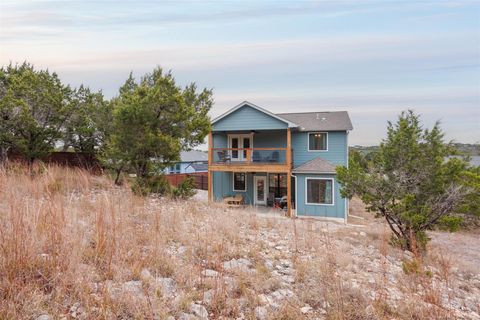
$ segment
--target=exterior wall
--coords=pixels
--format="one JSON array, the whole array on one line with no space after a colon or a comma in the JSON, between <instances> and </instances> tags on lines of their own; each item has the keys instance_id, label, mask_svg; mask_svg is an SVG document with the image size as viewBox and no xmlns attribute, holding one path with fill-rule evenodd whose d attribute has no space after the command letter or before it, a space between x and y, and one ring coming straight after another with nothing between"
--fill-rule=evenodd
<instances>
[{"instance_id":1,"label":"exterior wall","mask_svg":"<svg viewBox=\"0 0 480 320\"><path fill-rule=\"evenodd\" d=\"M236 194L242 194L244 197L245 204L253 204L253 173L247 173L247 186L245 192L237 191L233 191L233 172L213 172L213 197L215 201L222 201L225 196L232 196Z\"/></svg>"},{"instance_id":2,"label":"exterior wall","mask_svg":"<svg viewBox=\"0 0 480 320\"><path fill-rule=\"evenodd\" d=\"M340 186L338 183L335 175L330 175L300 174L296 174L297 178L297 187L296 185L297 193L296 197L297 205L297 216L311 216L332 218L341 219L345 219L346 217L345 213L346 203L345 199L340 196ZM334 205L306 205L306 187L305 182L307 177L326 178L330 178L334 179Z\"/></svg>"},{"instance_id":3,"label":"exterior wall","mask_svg":"<svg viewBox=\"0 0 480 320\"><path fill-rule=\"evenodd\" d=\"M208 146L211 148L227 148L228 146L227 134L223 133L217 133L213 132L212 134L212 138L213 146Z\"/></svg>"},{"instance_id":4,"label":"exterior wall","mask_svg":"<svg viewBox=\"0 0 480 320\"><path fill-rule=\"evenodd\" d=\"M197 172L192 166L193 163L191 162L180 162L180 172L178 173L193 173ZM168 167L164 169L164 173L167 174L176 173L178 172L172 171L170 171L170 167ZM205 172L207 171L202 171Z\"/></svg>"},{"instance_id":5,"label":"exterior wall","mask_svg":"<svg viewBox=\"0 0 480 320\"><path fill-rule=\"evenodd\" d=\"M283 129L287 128L287 123L272 117L247 105L245 105L213 124L212 131L223 131L260 130Z\"/></svg>"},{"instance_id":6,"label":"exterior wall","mask_svg":"<svg viewBox=\"0 0 480 320\"><path fill-rule=\"evenodd\" d=\"M308 151L308 132L292 132L293 163L294 167L296 167L319 156L326 160L338 165L346 165L348 162L347 158L348 154L347 149L347 132L343 131L330 131L328 134L328 151Z\"/></svg>"}]
</instances>

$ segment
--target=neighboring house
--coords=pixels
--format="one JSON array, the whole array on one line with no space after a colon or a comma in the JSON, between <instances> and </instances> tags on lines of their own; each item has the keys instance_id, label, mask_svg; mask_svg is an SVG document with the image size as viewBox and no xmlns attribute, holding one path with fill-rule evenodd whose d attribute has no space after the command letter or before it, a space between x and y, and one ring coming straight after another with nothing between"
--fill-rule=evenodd
<instances>
[{"instance_id":1,"label":"neighboring house","mask_svg":"<svg viewBox=\"0 0 480 320\"><path fill-rule=\"evenodd\" d=\"M185 173L208 172L208 156L207 152L201 151L193 150L191 151L182 151L180 157L180 161L165 169L165 174Z\"/></svg>"},{"instance_id":2,"label":"neighboring house","mask_svg":"<svg viewBox=\"0 0 480 320\"><path fill-rule=\"evenodd\" d=\"M339 165L348 165L348 134L353 128L347 112L319 112L274 114L260 107L245 101L213 120L209 140L209 200L221 201L225 197L241 194L246 204L262 206L269 206L284 201L289 215L322 217L345 221L348 214L348 200L341 197L339 184L336 178L335 168Z\"/></svg>"}]
</instances>

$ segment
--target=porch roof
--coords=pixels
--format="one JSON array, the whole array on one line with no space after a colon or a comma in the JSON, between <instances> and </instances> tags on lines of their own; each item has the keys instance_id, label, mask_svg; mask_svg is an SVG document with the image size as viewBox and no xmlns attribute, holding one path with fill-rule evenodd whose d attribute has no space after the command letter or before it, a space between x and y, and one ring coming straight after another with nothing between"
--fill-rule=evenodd
<instances>
[{"instance_id":1,"label":"porch roof","mask_svg":"<svg viewBox=\"0 0 480 320\"><path fill-rule=\"evenodd\" d=\"M292 172L295 173L324 173L335 174L336 172L335 168L336 166L330 162L324 159L319 156L319 157L313 159L301 165L294 168Z\"/></svg>"}]
</instances>

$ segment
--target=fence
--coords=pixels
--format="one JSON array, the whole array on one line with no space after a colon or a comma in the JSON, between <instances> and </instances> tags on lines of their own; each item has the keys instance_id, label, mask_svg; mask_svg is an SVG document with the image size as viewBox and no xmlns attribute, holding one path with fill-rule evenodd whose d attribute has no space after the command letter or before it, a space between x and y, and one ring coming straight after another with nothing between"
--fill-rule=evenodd
<instances>
[{"instance_id":1,"label":"fence","mask_svg":"<svg viewBox=\"0 0 480 320\"><path fill-rule=\"evenodd\" d=\"M182 181L188 177L192 177L195 181L196 188L199 189L204 190L208 190L208 172L198 172L200 173L182 174L171 174L165 175L166 178L172 186L178 186Z\"/></svg>"}]
</instances>

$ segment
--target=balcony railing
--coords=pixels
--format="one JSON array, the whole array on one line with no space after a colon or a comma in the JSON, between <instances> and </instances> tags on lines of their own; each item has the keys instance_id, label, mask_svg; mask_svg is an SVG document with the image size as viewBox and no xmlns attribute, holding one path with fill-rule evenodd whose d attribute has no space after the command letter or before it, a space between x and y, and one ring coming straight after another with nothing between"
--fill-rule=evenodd
<instances>
[{"instance_id":1,"label":"balcony railing","mask_svg":"<svg viewBox=\"0 0 480 320\"><path fill-rule=\"evenodd\" d=\"M214 164L225 164L229 165L242 164L287 164L287 148L212 148L210 152L212 152L211 158Z\"/></svg>"}]
</instances>

